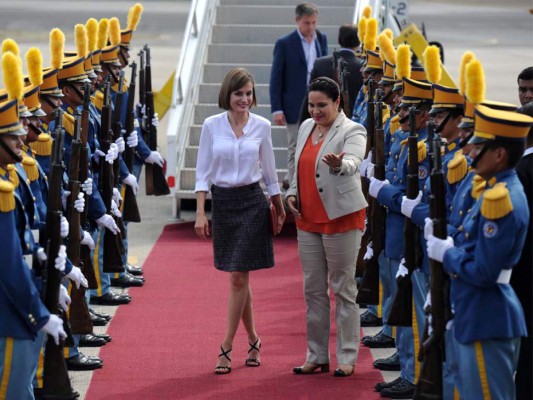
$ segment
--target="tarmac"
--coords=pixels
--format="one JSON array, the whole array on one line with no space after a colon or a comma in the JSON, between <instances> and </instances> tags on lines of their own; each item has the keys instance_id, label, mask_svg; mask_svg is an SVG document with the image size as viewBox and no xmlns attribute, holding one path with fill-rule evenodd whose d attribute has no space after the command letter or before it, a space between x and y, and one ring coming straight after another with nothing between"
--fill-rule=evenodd
<instances>
[{"instance_id":1,"label":"tarmac","mask_svg":"<svg viewBox=\"0 0 533 400\"><path fill-rule=\"evenodd\" d=\"M457 83L460 58L466 50L473 51L484 66L487 85L486 95L487 99L518 104L517 76L522 69L533 64L533 16L529 12L532 3L525 0L511 0L504 3L498 0L469 0L427 1L415 0L410 3L410 20L420 26L423 21L429 41L438 41L445 47L445 66ZM29 47L36 46L42 50L45 66L49 62L48 39L49 31L55 27L62 29L67 38L66 49L74 49L73 32L75 23L85 23L89 17L97 18L118 16L124 28L128 10L135 2L116 0L112 2L72 0L66 1L0 0L0 40L10 37L17 41L23 55ZM153 88L158 91L175 69L191 1L157 1L143 0L144 12L139 26L132 39L132 60L142 45L149 43L152 53ZM177 221L172 219L172 199L168 197L145 196L144 176L141 176L138 202L142 217L142 223L129 225L130 260L141 266L165 225ZM71 373L73 387L84 397L92 376L90 372ZM159 151L166 157L166 142L167 118L162 118L158 128ZM193 221L195 217L194 210L182 210L180 216L183 221ZM391 350L382 350L374 353L375 357L390 356ZM84 348L83 352L88 355L98 355L98 349ZM394 379L395 374L386 374L385 379ZM114 307L96 308L108 312ZM105 332L105 328L94 328L99 333ZM339 21L339 25L350 21ZM375 333L377 329L365 333ZM125 338L112 338L117 341Z\"/></svg>"}]
</instances>

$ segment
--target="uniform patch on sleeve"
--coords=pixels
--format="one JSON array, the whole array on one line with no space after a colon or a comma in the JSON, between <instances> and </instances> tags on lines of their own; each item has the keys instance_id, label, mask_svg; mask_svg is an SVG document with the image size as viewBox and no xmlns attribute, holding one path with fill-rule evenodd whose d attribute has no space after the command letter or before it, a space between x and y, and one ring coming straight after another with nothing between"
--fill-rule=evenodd
<instances>
[{"instance_id":1,"label":"uniform patch on sleeve","mask_svg":"<svg viewBox=\"0 0 533 400\"><path fill-rule=\"evenodd\" d=\"M493 221L488 221L484 223L483 228L483 232L485 237L487 238L491 238L495 237L498 231L498 225Z\"/></svg>"},{"instance_id":2,"label":"uniform patch on sleeve","mask_svg":"<svg viewBox=\"0 0 533 400\"><path fill-rule=\"evenodd\" d=\"M426 166L420 165L418 171L419 175L419 179L425 179L428 175L428 168Z\"/></svg>"}]
</instances>

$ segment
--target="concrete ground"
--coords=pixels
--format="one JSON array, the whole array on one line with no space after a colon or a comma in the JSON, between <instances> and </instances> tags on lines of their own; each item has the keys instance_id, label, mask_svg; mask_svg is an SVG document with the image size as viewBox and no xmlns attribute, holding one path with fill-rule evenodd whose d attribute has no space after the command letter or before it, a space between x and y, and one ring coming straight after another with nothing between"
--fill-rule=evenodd
<instances>
[{"instance_id":1,"label":"concrete ground","mask_svg":"<svg viewBox=\"0 0 533 400\"><path fill-rule=\"evenodd\" d=\"M441 42L444 46L446 67L456 81L461 57L464 51L472 50L484 65L487 83L487 98L492 100L518 103L516 77L523 68L533 65L533 17L529 12L532 3L525 0L513 0L502 3L498 0L449 0L445 2L437 0L413 0L410 4L410 13L412 22L425 24L428 39ZM41 48L46 65L48 65L48 35L51 28L58 27L67 35L67 49L74 49L73 32L75 23L85 23L88 18L119 17L124 28L128 10L135 2L117 0L113 1L51 0L47 1L27 0L0 0L0 40L10 37L18 42L23 54L31 45ZM178 58L188 12L190 1L159 1L143 0L144 12L139 26L132 39L132 55L136 55L139 48L146 43L150 44L152 50L153 90L158 90L173 72ZM171 199L167 197L148 197L144 195L144 180L141 176L141 188L138 200L143 220L142 224L129 224L130 258L142 265L164 225L171 222ZM71 373L74 388L80 392L83 399L92 375L88 372ZM167 120L162 118L158 131L158 141L161 153L166 157L166 136ZM181 219L189 221L194 220L194 211L181 212ZM391 350L374 351L374 357L390 356ZM86 348L82 351L89 355L97 355L99 350ZM392 372L383 376L387 381L398 376ZM113 313L114 307L95 307ZM365 330L365 334L377 333L376 328ZM104 328L94 328L98 332L105 332ZM342 24L350 21L338 21Z\"/></svg>"}]
</instances>

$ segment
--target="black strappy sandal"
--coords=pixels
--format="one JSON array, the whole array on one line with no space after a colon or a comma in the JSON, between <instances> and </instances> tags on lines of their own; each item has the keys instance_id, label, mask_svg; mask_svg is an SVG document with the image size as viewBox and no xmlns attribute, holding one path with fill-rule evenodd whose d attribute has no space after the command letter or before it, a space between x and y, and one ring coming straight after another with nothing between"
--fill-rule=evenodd
<instances>
[{"instance_id":1,"label":"black strappy sandal","mask_svg":"<svg viewBox=\"0 0 533 400\"><path fill-rule=\"evenodd\" d=\"M253 351L257 351L258 353L260 352L261 344L262 344L259 337L258 337L254 344L250 343L249 342L250 348L248 351L248 354ZM251 367L257 367L261 365L261 361L259 359L255 358L249 358L245 360L245 365Z\"/></svg>"},{"instance_id":2,"label":"black strappy sandal","mask_svg":"<svg viewBox=\"0 0 533 400\"><path fill-rule=\"evenodd\" d=\"M215 374L227 374L231 372L231 366L223 366L217 365L215 368ZM224 351L223 347L221 345L221 354L219 354L219 358L223 356L224 357L230 362L231 362L231 358L229 357L229 353L231 353L232 349L231 347L228 351Z\"/></svg>"}]
</instances>

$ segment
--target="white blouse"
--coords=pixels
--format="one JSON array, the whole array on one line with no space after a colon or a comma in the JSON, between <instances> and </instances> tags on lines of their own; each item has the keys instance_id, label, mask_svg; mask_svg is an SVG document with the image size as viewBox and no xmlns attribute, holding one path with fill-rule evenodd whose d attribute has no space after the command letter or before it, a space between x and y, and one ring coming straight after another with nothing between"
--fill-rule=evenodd
<instances>
[{"instance_id":1,"label":"white blouse","mask_svg":"<svg viewBox=\"0 0 533 400\"><path fill-rule=\"evenodd\" d=\"M209 182L221 187L234 187L248 185L259 181L262 177L270 196L281 194L276 170L271 135L271 125L268 120L258 115L249 112L249 120L243 128L243 135L237 139L229 122L227 111L220 114L209 117L204 121L200 139L196 169L196 179L195 192L202 191L209 192Z\"/></svg>"}]
</instances>

